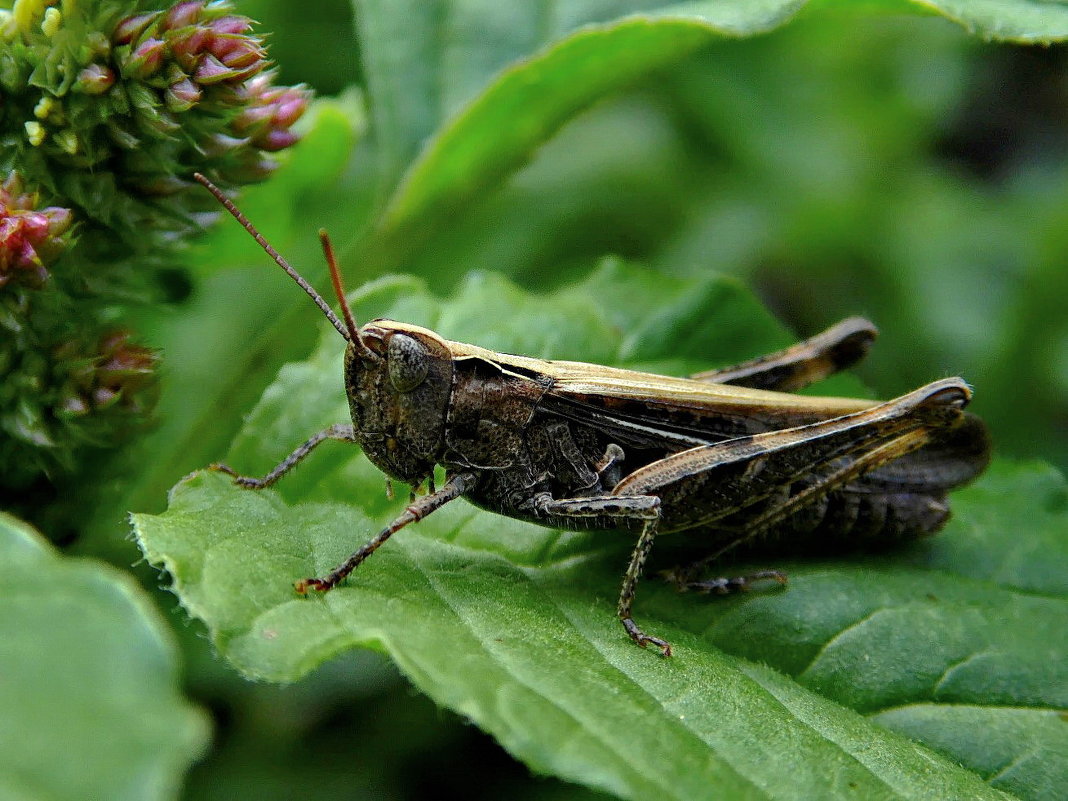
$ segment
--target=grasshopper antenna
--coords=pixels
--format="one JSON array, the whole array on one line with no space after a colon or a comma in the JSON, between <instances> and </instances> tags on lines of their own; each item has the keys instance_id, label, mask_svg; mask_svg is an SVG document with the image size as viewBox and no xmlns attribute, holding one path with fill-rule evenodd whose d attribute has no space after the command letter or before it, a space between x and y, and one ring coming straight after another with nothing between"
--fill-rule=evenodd
<instances>
[{"instance_id":1,"label":"grasshopper antenna","mask_svg":"<svg viewBox=\"0 0 1068 801\"><path fill-rule=\"evenodd\" d=\"M348 330L348 339L359 347L365 356L376 358L376 354L364 342L345 296L341 274L337 264L331 241L325 228L320 228L318 232L324 255L330 270L333 286L342 311L344 320Z\"/></svg>"},{"instance_id":2,"label":"grasshopper antenna","mask_svg":"<svg viewBox=\"0 0 1068 801\"><path fill-rule=\"evenodd\" d=\"M344 311L348 328L341 321L327 303L307 281L272 247L247 218L220 189L201 173L197 172L193 177L210 192L218 201L256 241L261 247L312 299L339 333L348 341L352 341L352 332L356 332L356 340L367 350L359 336L350 312L341 295L342 307ZM340 285L335 266L331 260L331 270L335 277L335 287Z\"/></svg>"}]
</instances>

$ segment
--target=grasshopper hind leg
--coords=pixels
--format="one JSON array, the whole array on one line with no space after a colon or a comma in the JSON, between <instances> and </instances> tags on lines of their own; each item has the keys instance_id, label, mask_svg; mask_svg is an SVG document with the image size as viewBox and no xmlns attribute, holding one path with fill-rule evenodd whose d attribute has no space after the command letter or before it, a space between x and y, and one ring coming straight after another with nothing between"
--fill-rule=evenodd
<instances>
[{"instance_id":1,"label":"grasshopper hind leg","mask_svg":"<svg viewBox=\"0 0 1068 801\"><path fill-rule=\"evenodd\" d=\"M697 380L787 392L795 391L825 378L856 363L866 355L878 333L874 325L864 318L853 317L842 321L823 332L783 350L736 365L695 374L690 377Z\"/></svg>"}]
</instances>

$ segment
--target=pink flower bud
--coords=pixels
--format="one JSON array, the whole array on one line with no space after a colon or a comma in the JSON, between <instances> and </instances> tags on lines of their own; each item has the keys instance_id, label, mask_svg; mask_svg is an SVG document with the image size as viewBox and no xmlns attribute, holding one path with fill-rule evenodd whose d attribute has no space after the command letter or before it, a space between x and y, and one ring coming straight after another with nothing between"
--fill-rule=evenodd
<instances>
[{"instance_id":1,"label":"pink flower bud","mask_svg":"<svg viewBox=\"0 0 1068 801\"><path fill-rule=\"evenodd\" d=\"M231 69L209 53L204 55L196 69L193 76L197 83L209 85L234 79L240 75L240 70Z\"/></svg>"},{"instance_id":2,"label":"pink flower bud","mask_svg":"<svg viewBox=\"0 0 1068 801\"><path fill-rule=\"evenodd\" d=\"M237 69L242 69L249 66L265 57L265 51L252 40L246 37L225 35L227 36L216 36L210 49L213 55L229 67Z\"/></svg>"},{"instance_id":3,"label":"pink flower bud","mask_svg":"<svg viewBox=\"0 0 1068 801\"><path fill-rule=\"evenodd\" d=\"M169 85L164 94L164 99L168 108L175 112L185 111L194 106L201 99L201 90L188 78L184 78Z\"/></svg>"},{"instance_id":4,"label":"pink flower bud","mask_svg":"<svg viewBox=\"0 0 1068 801\"><path fill-rule=\"evenodd\" d=\"M158 71L166 54L167 46L162 40L149 38L139 45L130 55L125 63L123 71L128 76L136 78L145 78L149 77Z\"/></svg>"},{"instance_id":5,"label":"pink flower bud","mask_svg":"<svg viewBox=\"0 0 1068 801\"><path fill-rule=\"evenodd\" d=\"M70 209L59 207L48 207L41 212L48 220L48 234L53 237L61 236L69 230L73 222L73 214Z\"/></svg>"},{"instance_id":6,"label":"pink flower bud","mask_svg":"<svg viewBox=\"0 0 1068 801\"><path fill-rule=\"evenodd\" d=\"M20 215L19 219L21 223L21 236L28 242L34 245L38 244L49 234L49 220L42 212L27 212Z\"/></svg>"},{"instance_id":7,"label":"pink flower bud","mask_svg":"<svg viewBox=\"0 0 1068 801\"><path fill-rule=\"evenodd\" d=\"M293 89L285 92L282 96L274 105L273 121L277 127L288 128L293 124L303 115L307 108L308 99L305 93L299 90Z\"/></svg>"},{"instance_id":8,"label":"pink flower bud","mask_svg":"<svg viewBox=\"0 0 1068 801\"><path fill-rule=\"evenodd\" d=\"M50 264L61 254L67 243L63 236L72 226L72 213L66 208L50 207L39 210L32 208L38 203L35 193L22 193L21 179L13 172L0 185L0 287L17 277L25 285L37 287L44 283L48 276L46 264Z\"/></svg>"},{"instance_id":9,"label":"pink flower bud","mask_svg":"<svg viewBox=\"0 0 1068 801\"><path fill-rule=\"evenodd\" d=\"M249 81L246 86L247 93L251 96L258 96L268 89L271 85L274 75L274 71L270 71Z\"/></svg>"},{"instance_id":10,"label":"pink flower bud","mask_svg":"<svg viewBox=\"0 0 1068 801\"><path fill-rule=\"evenodd\" d=\"M135 40L160 16L160 12L152 12L128 17L118 23L115 28L111 40L117 45L131 44Z\"/></svg>"},{"instance_id":11,"label":"pink flower bud","mask_svg":"<svg viewBox=\"0 0 1068 801\"><path fill-rule=\"evenodd\" d=\"M160 25L160 29L166 31L195 24L199 18L205 4L196 0L191 1L179 3L167 11Z\"/></svg>"},{"instance_id":12,"label":"pink flower bud","mask_svg":"<svg viewBox=\"0 0 1068 801\"><path fill-rule=\"evenodd\" d=\"M109 90L116 80L114 72L107 67L100 64L91 64L79 73L76 84L79 89L88 95L100 95Z\"/></svg>"},{"instance_id":13,"label":"pink flower bud","mask_svg":"<svg viewBox=\"0 0 1068 801\"><path fill-rule=\"evenodd\" d=\"M184 33L172 37L168 40L171 46L172 54L184 70L191 71L195 68L200 59L202 53L211 48L215 35L211 30L201 27L195 27Z\"/></svg>"},{"instance_id":14,"label":"pink flower bud","mask_svg":"<svg viewBox=\"0 0 1068 801\"><path fill-rule=\"evenodd\" d=\"M209 24L212 30L219 34L242 34L251 29L251 21L247 18L235 16L227 16L214 20Z\"/></svg>"},{"instance_id":15,"label":"pink flower bud","mask_svg":"<svg viewBox=\"0 0 1068 801\"><path fill-rule=\"evenodd\" d=\"M0 217L0 248L6 248L10 246L21 227L18 217L4 215Z\"/></svg>"},{"instance_id":16,"label":"pink flower bud","mask_svg":"<svg viewBox=\"0 0 1068 801\"><path fill-rule=\"evenodd\" d=\"M291 146L300 140L298 135L286 130L280 130L274 129L254 138L254 142L259 148L268 152L276 152Z\"/></svg>"},{"instance_id":17,"label":"pink flower bud","mask_svg":"<svg viewBox=\"0 0 1068 801\"><path fill-rule=\"evenodd\" d=\"M272 121L273 109L269 106L253 106L245 109L232 120L231 129L240 134L245 134L263 127Z\"/></svg>"}]
</instances>

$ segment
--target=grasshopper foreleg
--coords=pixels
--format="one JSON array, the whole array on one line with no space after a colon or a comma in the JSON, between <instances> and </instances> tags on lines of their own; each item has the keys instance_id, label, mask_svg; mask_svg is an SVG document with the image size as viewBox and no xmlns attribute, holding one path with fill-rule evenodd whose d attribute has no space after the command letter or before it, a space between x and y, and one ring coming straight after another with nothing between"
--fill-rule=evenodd
<instances>
[{"instance_id":1,"label":"grasshopper foreleg","mask_svg":"<svg viewBox=\"0 0 1068 801\"><path fill-rule=\"evenodd\" d=\"M356 551L344 562L324 577L303 579L295 583L295 590L303 596L310 589L322 592L328 591L336 586L342 581L395 533L409 524L420 520L460 496L475 479L471 473L451 475L441 489L430 494L417 498L405 508L404 512L383 529L378 534Z\"/></svg>"},{"instance_id":2,"label":"grasshopper foreleg","mask_svg":"<svg viewBox=\"0 0 1068 801\"><path fill-rule=\"evenodd\" d=\"M637 585L656 535L659 517L660 498L652 495L619 496L611 495L564 499L553 499L545 495L535 499L535 508L543 515L565 519L584 518L590 517L642 521L642 529L631 556L623 581L617 607L617 614L628 635L641 647L652 645L660 649L662 656L671 656L671 646L667 641L647 634L641 630L632 618L632 607Z\"/></svg>"},{"instance_id":3,"label":"grasshopper foreleg","mask_svg":"<svg viewBox=\"0 0 1068 801\"><path fill-rule=\"evenodd\" d=\"M231 476L236 485L249 489L264 489L272 485L310 454L318 445L327 440L357 441L352 425L336 424L317 433L297 448L263 478L245 476L238 473L226 464L218 463L211 464L208 469L225 473Z\"/></svg>"}]
</instances>

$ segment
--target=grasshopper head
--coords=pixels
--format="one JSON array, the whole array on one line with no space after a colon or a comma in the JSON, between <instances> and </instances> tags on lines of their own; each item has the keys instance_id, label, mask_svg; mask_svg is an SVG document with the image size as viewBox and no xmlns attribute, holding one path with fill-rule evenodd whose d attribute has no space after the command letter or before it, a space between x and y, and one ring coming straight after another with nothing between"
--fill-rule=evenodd
<instances>
[{"instance_id":1,"label":"grasshopper head","mask_svg":"<svg viewBox=\"0 0 1068 801\"><path fill-rule=\"evenodd\" d=\"M386 320L377 320L363 326L348 344L345 357L345 385L356 436L368 458L378 467L392 477L410 484L419 484L431 474L443 451L447 407L453 376L451 352L446 342L434 332L412 325Z\"/></svg>"},{"instance_id":2,"label":"grasshopper head","mask_svg":"<svg viewBox=\"0 0 1068 801\"><path fill-rule=\"evenodd\" d=\"M451 352L445 341L427 329L386 320L377 320L359 328L344 295L341 276L329 238L321 228L319 234L343 316L339 318L313 287L274 250L235 206L209 179L198 173L194 175L255 239L273 260L307 293L338 332L348 343L345 359L345 383L356 436L369 459L390 476L410 484L419 484L431 475L443 451L445 419L453 372Z\"/></svg>"}]
</instances>

